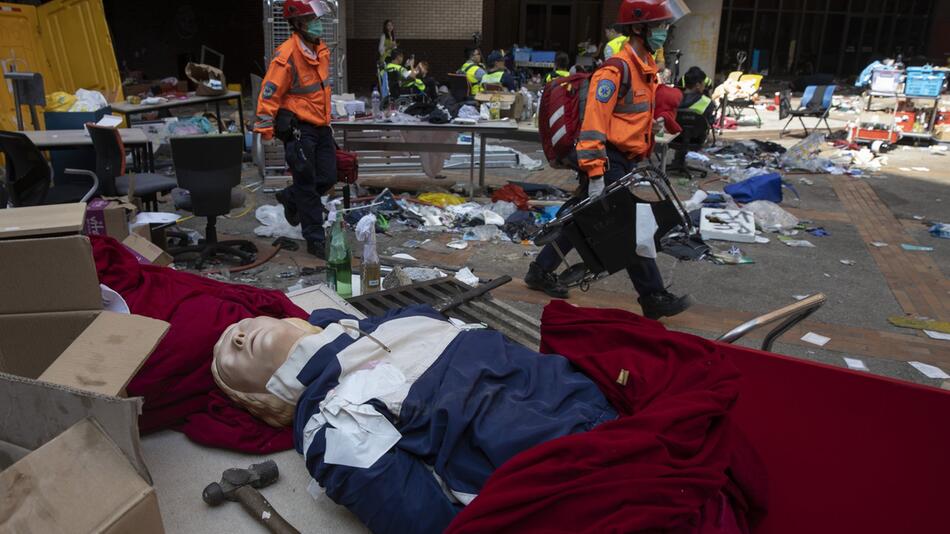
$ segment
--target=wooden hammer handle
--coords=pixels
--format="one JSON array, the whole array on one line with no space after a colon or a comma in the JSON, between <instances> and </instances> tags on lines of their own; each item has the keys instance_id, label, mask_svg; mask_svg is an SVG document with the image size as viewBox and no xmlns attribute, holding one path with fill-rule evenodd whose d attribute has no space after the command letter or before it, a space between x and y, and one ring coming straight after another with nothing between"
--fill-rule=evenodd
<instances>
[{"instance_id":1,"label":"wooden hammer handle","mask_svg":"<svg viewBox=\"0 0 950 534\"><path fill-rule=\"evenodd\" d=\"M275 534L300 534L300 532L286 521L257 490L249 486L245 485L235 491L235 495L245 510L253 517L267 528L271 532Z\"/></svg>"}]
</instances>

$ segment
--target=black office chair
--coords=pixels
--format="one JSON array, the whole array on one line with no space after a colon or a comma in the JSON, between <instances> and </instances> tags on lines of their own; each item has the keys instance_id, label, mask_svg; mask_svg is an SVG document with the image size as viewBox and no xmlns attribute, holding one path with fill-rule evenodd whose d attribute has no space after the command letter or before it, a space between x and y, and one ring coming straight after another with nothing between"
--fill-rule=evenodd
<instances>
[{"instance_id":1,"label":"black office chair","mask_svg":"<svg viewBox=\"0 0 950 534\"><path fill-rule=\"evenodd\" d=\"M94 195L99 187L99 182L95 174L90 171L66 169L66 174L83 175L90 177L91 186L76 183L56 184L52 167L32 141L24 134L17 132L0 131L0 149L5 154L6 170L3 186L4 192L0 196L5 201L0 204L0 209L7 206L20 207L79 202L85 202Z\"/></svg>"},{"instance_id":2,"label":"black office chair","mask_svg":"<svg viewBox=\"0 0 950 534\"><path fill-rule=\"evenodd\" d=\"M217 241L216 218L244 205L245 197L242 191L236 187L241 183L243 148L243 136L236 134L171 137L172 156L180 188L171 192L176 208L191 211L194 215L207 218L205 239L199 245L168 249L177 262L196 256L195 267L200 268L217 256L238 261L240 265L246 265L254 261L257 251L256 245L247 240Z\"/></svg>"},{"instance_id":3,"label":"black office chair","mask_svg":"<svg viewBox=\"0 0 950 534\"><path fill-rule=\"evenodd\" d=\"M140 173L126 174L126 162L125 151L118 128L98 126L93 123L87 123L86 127L91 137L96 155L96 173L101 183L101 193L106 196L131 195L142 199L144 205L154 211L158 211L157 198L159 193L166 194L177 186L176 178L152 173Z\"/></svg>"},{"instance_id":4,"label":"black office chair","mask_svg":"<svg viewBox=\"0 0 950 534\"><path fill-rule=\"evenodd\" d=\"M707 171L687 166L685 157L688 151L700 151L707 141L711 127L704 115L687 110L678 110L676 119L683 131L669 143L669 148L675 151L674 161L667 169L667 174L680 173L689 179L693 180L693 173L698 174L703 178L707 175Z\"/></svg>"}]
</instances>

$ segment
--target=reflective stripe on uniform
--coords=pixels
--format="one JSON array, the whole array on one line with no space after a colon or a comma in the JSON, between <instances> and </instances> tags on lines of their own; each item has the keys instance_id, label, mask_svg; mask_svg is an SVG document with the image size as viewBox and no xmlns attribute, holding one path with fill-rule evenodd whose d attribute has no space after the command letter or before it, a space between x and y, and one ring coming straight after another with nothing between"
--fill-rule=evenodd
<instances>
[{"instance_id":1,"label":"reflective stripe on uniform","mask_svg":"<svg viewBox=\"0 0 950 534\"><path fill-rule=\"evenodd\" d=\"M607 136L602 132L594 130L589 130L587 131L581 131L578 138L581 141L596 141L607 142Z\"/></svg>"},{"instance_id":2,"label":"reflective stripe on uniform","mask_svg":"<svg viewBox=\"0 0 950 534\"><path fill-rule=\"evenodd\" d=\"M301 87L292 88L287 92L290 94L308 94L316 92L325 89L325 85L323 81L321 81L316 83Z\"/></svg>"},{"instance_id":3,"label":"reflective stripe on uniform","mask_svg":"<svg viewBox=\"0 0 950 534\"><path fill-rule=\"evenodd\" d=\"M629 104L620 104L615 107L614 112L619 114L623 114L642 113L650 111L650 102L641 102L643 103Z\"/></svg>"},{"instance_id":4,"label":"reflective stripe on uniform","mask_svg":"<svg viewBox=\"0 0 950 534\"><path fill-rule=\"evenodd\" d=\"M688 107L689 110L698 114L704 114L711 102L711 99L703 95L694 103Z\"/></svg>"},{"instance_id":5,"label":"reflective stripe on uniform","mask_svg":"<svg viewBox=\"0 0 950 534\"><path fill-rule=\"evenodd\" d=\"M256 117L255 128L269 128L273 127L273 116L264 114L257 114Z\"/></svg>"},{"instance_id":6,"label":"reflective stripe on uniform","mask_svg":"<svg viewBox=\"0 0 950 534\"><path fill-rule=\"evenodd\" d=\"M577 150L577 156L579 160L605 159L607 156L605 149L599 149L597 150Z\"/></svg>"}]
</instances>

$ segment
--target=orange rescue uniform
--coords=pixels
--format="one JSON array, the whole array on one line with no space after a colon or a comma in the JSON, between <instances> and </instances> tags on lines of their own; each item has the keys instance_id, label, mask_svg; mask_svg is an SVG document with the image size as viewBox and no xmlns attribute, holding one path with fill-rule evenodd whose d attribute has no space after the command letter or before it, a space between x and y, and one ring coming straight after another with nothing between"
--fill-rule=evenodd
<instances>
[{"instance_id":1,"label":"orange rescue uniform","mask_svg":"<svg viewBox=\"0 0 950 534\"><path fill-rule=\"evenodd\" d=\"M322 42L312 50L296 32L292 37L279 46L276 51L263 81L258 103L254 131L261 133L264 139L271 139L274 134L274 122L279 109L286 109L294 113L300 121L316 126L329 126L331 117L331 87L329 83L330 49Z\"/></svg>"},{"instance_id":2,"label":"orange rescue uniform","mask_svg":"<svg viewBox=\"0 0 950 534\"><path fill-rule=\"evenodd\" d=\"M646 60L639 58L628 41L614 57L620 59L628 66L625 70L613 65L607 65L597 70L591 78L583 122L576 147L580 169L590 177L598 177L604 174L607 163L606 144L610 144L631 160L648 156L653 146L653 133L652 129L655 94L658 83L656 62L649 55ZM624 87L629 87L625 95L620 95Z\"/></svg>"}]
</instances>

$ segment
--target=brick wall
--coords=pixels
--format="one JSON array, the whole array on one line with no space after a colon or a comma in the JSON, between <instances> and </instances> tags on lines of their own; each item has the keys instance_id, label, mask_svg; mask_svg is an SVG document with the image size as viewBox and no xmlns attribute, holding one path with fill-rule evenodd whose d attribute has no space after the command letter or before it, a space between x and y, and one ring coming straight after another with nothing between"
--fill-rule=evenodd
<instances>
[{"instance_id":1,"label":"brick wall","mask_svg":"<svg viewBox=\"0 0 950 534\"><path fill-rule=\"evenodd\" d=\"M378 39L381 33L383 22L387 19L394 20L398 41L409 39L460 40L470 39L473 32L481 32L482 22L482 2L478 0L414 0L410 1L378 0L349 0L351 17L348 22L349 38L358 39Z\"/></svg>"}]
</instances>

